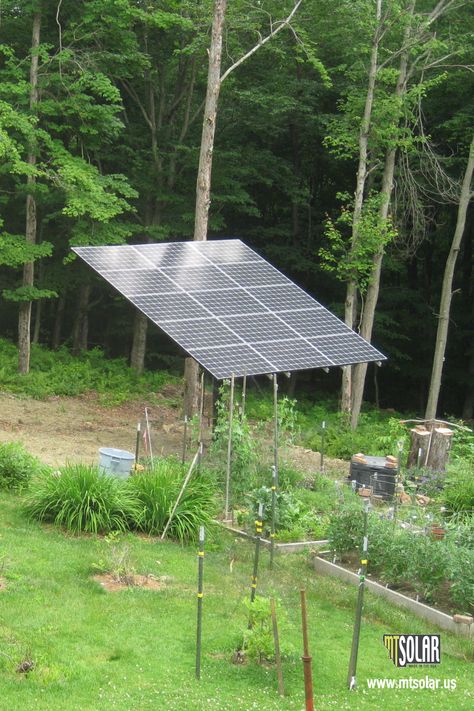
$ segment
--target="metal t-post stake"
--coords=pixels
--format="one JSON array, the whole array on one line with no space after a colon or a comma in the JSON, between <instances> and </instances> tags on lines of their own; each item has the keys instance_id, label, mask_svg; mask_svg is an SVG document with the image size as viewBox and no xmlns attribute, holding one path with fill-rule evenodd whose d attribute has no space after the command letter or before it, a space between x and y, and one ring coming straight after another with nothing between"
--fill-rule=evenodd
<instances>
[{"instance_id":1,"label":"metal t-post stake","mask_svg":"<svg viewBox=\"0 0 474 711\"><path fill-rule=\"evenodd\" d=\"M188 418L186 414L184 416L183 441L182 452L182 463L184 464L186 460L187 448L187 436L188 422Z\"/></svg>"},{"instance_id":2,"label":"metal t-post stake","mask_svg":"<svg viewBox=\"0 0 474 711\"><path fill-rule=\"evenodd\" d=\"M135 453L135 472L138 472L138 468L139 452L140 448L141 428L141 424L139 421L137 424L136 440Z\"/></svg>"},{"instance_id":3,"label":"metal t-post stake","mask_svg":"<svg viewBox=\"0 0 474 711\"><path fill-rule=\"evenodd\" d=\"M368 514L370 506L370 501L364 500L364 528L361 566L359 574L359 583L355 619L352 642L351 653L347 680L348 688L352 691L356 686L356 674L357 662L360 634L366 573L368 561L367 557L368 553Z\"/></svg>"},{"instance_id":4,"label":"metal t-post stake","mask_svg":"<svg viewBox=\"0 0 474 711\"><path fill-rule=\"evenodd\" d=\"M273 376L274 412L274 467L275 473L276 485L278 488L279 480L279 471L278 448L279 431L278 424L278 385L277 374L275 373Z\"/></svg>"},{"instance_id":5,"label":"metal t-post stake","mask_svg":"<svg viewBox=\"0 0 474 711\"><path fill-rule=\"evenodd\" d=\"M246 401L247 379L247 375L244 375L242 385L241 409L241 417L243 418L245 417L246 405Z\"/></svg>"},{"instance_id":6,"label":"metal t-post stake","mask_svg":"<svg viewBox=\"0 0 474 711\"><path fill-rule=\"evenodd\" d=\"M200 525L199 532L198 567L198 580L197 603L197 627L196 650L196 667L195 671L197 680L201 678L201 650L202 628L202 613L203 591L203 574L204 552L204 544L205 536L204 527Z\"/></svg>"},{"instance_id":7,"label":"metal t-post stake","mask_svg":"<svg viewBox=\"0 0 474 711\"><path fill-rule=\"evenodd\" d=\"M277 491L277 475L276 470L274 464L272 467L272 484L271 491L272 489L271 504L271 522L270 545L270 569L273 569L274 553L276 530L276 513Z\"/></svg>"},{"instance_id":8,"label":"metal t-post stake","mask_svg":"<svg viewBox=\"0 0 474 711\"><path fill-rule=\"evenodd\" d=\"M321 442L320 463L320 469L321 473L324 473L324 459L325 441L326 425L326 421L322 422L321 438Z\"/></svg>"},{"instance_id":9,"label":"metal t-post stake","mask_svg":"<svg viewBox=\"0 0 474 711\"><path fill-rule=\"evenodd\" d=\"M225 510L224 514L225 520L229 521L230 493L231 467L232 453L232 433L233 425L234 403L235 378L233 373L231 378L230 393L229 412L228 435L227 464L225 492Z\"/></svg>"},{"instance_id":10,"label":"metal t-post stake","mask_svg":"<svg viewBox=\"0 0 474 711\"><path fill-rule=\"evenodd\" d=\"M256 536L255 539L255 549L253 570L251 588L250 602L253 603L255 599L256 593L258 575L259 555L260 550L261 536L263 529L263 504L259 502L258 511L258 517L255 521ZM249 630L251 627L251 623L249 620Z\"/></svg>"}]
</instances>

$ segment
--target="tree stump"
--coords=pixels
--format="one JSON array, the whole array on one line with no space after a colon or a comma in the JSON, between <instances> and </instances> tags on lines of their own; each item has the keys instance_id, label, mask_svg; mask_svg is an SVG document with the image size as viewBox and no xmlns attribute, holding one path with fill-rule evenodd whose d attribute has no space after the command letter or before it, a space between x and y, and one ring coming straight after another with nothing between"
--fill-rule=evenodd
<instances>
[{"instance_id":1,"label":"tree stump","mask_svg":"<svg viewBox=\"0 0 474 711\"><path fill-rule=\"evenodd\" d=\"M411 441L410 450L408 455L407 466L408 469L415 467L425 465L426 458L428 451L431 435L431 433L425 426L421 425L410 430Z\"/></svg>"},{"instance_id":2,"label":"tree stump","mask_svg":"<svg viewBox=\"0 0 474 711\"><path fill-rule=\"evenodd\" d=\"M427 466L435 472L445 472L452 443L453 431L445 427L436 427L432 430L431 443L429 450L427 462Z\"/></svg>"}]
</instances>

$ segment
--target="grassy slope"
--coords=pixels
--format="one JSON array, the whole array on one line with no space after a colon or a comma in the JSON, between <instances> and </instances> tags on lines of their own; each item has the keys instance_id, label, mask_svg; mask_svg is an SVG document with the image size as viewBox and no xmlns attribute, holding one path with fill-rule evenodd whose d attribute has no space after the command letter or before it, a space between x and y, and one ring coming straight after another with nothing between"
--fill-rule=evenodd
<instances>
[{"instance_id":1,"label":"grassy slope","mask_svg":"<svg viewBox=\"0 0 474 711\"><path fill-rule=\"evenodd\" d=\"M23 520L17 497L1 494L0 550L6 559L7 590L0 593L0 711L95 711L101 708L128 711L132 708L189 711L302 709L304 705L300 649L298 589L304 583L308 591L311 648L314 658L314 683L317 709L424 709L429 705L430 711L473 708L474 698L473 665L464 659L472 652L472 643L442 634L442 663L440 667L397 670L389 660L382 643L383 632L430 632L428 625L368 596L360 650L357 693L348 693L345 686L356 590L328 579L315 579L303 558L291 556L279 559L273 578L268 574L266 553L262 560L261 592L273 592L280 597L289 617L286 635L295 647L294 658L285 662L284 673L288 698L278 699L274 671L253 665L235 666L228 661L246 621L240 601L248 592L251 563L247 544L226 539L220 547L206 555L205 572L203 681L194 680L195 592L196 552L142 538L131 539L137 570L173 577L163 592L132 590L107 595L90 577L93 563L103 557L104 543L92 537L74 538ZM456 678L457 691L366 691L366 677L422 677ZM30 653L38 667L27 676L15 673L15 666ZM229 567L229 557L236 557L232 574Z\"/></svg>"}]
</instances>

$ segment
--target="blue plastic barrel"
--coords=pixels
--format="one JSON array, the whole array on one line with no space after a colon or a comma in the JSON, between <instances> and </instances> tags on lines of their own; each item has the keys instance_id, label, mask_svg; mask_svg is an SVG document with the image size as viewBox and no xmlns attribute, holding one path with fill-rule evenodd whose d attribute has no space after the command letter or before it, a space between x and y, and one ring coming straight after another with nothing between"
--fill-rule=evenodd
<instances>
[{"instance_id":1,"label":"blue plastic barrel","mask_svg":"<svg viewBox=\"0 0 474 711\"><path fill-rule=\"evenodd\" d=\"M133 465L135 457L134 454L127 451L114 448L109 448L105 447L99 449L99 469L105 474L115 476L119 478L127 478Z\"/></svg>"}]
</instances>

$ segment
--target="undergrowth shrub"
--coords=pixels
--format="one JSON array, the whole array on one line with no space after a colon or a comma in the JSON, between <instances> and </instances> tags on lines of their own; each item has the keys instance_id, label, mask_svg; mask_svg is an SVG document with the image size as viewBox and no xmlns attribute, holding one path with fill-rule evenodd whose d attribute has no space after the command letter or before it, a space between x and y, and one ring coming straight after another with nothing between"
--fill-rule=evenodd
<instances>
[{"instance_id":1,"label":"undergrowth shrub","mask_svg":"<svg viewBox=\"0 0 474 711\"><path fill-rule=\"evenodd\" d=\"M180 491L187 468L177 460L169 458L156 461L154 470L133 476L128 480L127 485L140 509L135 525L140 530L152 535L158 535L162 533ZM199 526L204 525L208 533L215 525L213 518L216 512L215 485L204 472L196 472L188 484L180 501L168 530L168 535L183 543L198 538Z\"/></svg>"},{"instance_id":2,"label":"undergrowth shrub","mask_svg":"<svg viewBox=\"0 0 474 711\"><path fill-rule=\"evenodd\" d=\"M446 482L446 486L444 492L444 500L446 509L451 513L459 513L464 512L471 514L474 510L474 479L472 469L468 464L459 463L449 467Z\"/></svg>"},{"instance_id":3,"label":"undergrowth shrub","mask_svg":"<svg viewBox=\"0 0 474 711\"><path fill-rule=\"evenodd\" d=\"M18 491L27 488L30 480L34 475L38 474L47 469L37 458L27 452L24 446L18 442L12 442L0 445L0 488Z\"/></svg>"},{"instance_id":4,"label":"undergrowth shrub","mask_svg":"<svg viewBox=\"0 0 474 711\"><path fill-rule=\"evenodd\" d=\"M137 522L140 517L140 508L136 499L125 483L113 477L100 473L97 467L77 464L64 467L60 472L48 473L34 479L31 484L31 489L25 501L26 513L39 521L48 521L64 527L74 533L102 533L126 530L132 521Z\"/></svg>"}]
</instances>

